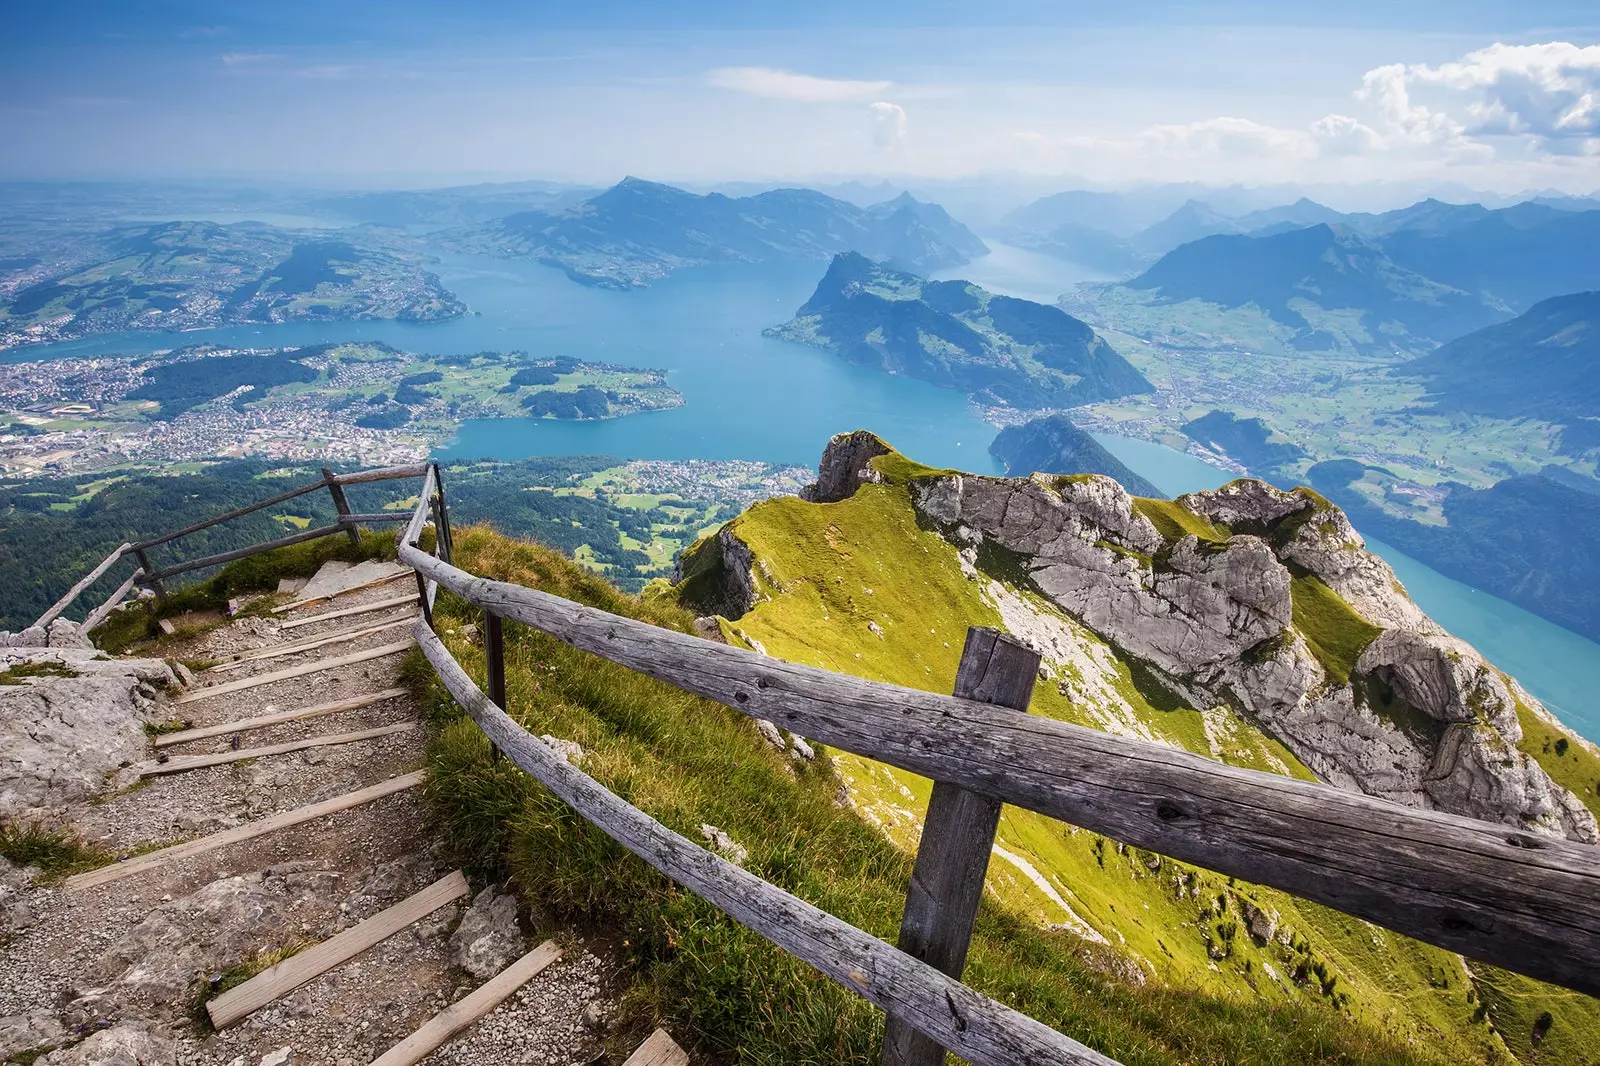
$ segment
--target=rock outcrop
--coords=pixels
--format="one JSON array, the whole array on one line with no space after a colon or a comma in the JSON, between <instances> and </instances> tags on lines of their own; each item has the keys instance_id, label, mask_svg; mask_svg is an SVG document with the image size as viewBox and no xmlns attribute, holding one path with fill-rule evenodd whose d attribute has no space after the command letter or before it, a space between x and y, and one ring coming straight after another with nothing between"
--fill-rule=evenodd
<instances>
[{"instance_id":1,"label":"rock outcrop","mask_svg":"<svg viewBox=\"0 0 1600 1066\"><path fill-rule=\"evenodd\" d=\"M146 749L145 723L155 721L157 688L177 683L167 663L150 659L110 659L89 648L45 648L0 648L0 729L0 818L34 814L85 799L105 787L109 775L144 756Z\"/></svg>"},{"instance_id":2,"label":"rock outcrop","mask_svg":"<svg viewBox=\"0 0 1600 1066\"><path fill-rule=\"evenodd\" d=\"M1139 661L1198 708L1232 708L1279 738L1311 769L1330 783L1413 806L1455 813L1584 841L1600 842L1594 815L1519 748L1519 708L1539 716L1545 711L1467 644L1448 635L1411 601L1387 564L1370 553L1343 513L1309 489L1284 491L1248 478L1172 501L1134 498L1111 478L1095 475L1007 479L937 472L909 478L907 488L920 517L959 549L967 567L996 550L1028 574L1039 592L1125 657ZM811 499L832 501L884 476L875 460L889 448L869 433L836 436L820 466L825 473ZM750 561L739 559L746 587L753 587ZM728 527L719 536L738 541Z\"/></svg>"}]
</instances>

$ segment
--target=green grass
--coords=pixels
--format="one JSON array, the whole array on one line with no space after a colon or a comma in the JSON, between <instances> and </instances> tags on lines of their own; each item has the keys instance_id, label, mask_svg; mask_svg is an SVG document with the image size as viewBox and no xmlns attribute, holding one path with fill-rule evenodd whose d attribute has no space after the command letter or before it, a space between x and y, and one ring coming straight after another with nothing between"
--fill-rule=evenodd
<instances>
[{"instance_id":1,"label":"green grass","mask_svg":"<svg viewBox=\"0 0 1600 1066\"><path fill-rule=\"evenodd\" d=\"M1470 963L1474 984L1487 1017L1506 1044L1524 1061L1552 1066L1593 1066L1600 1054L1600 1001L1483 964ZM1535 1044L1535 1032L1542 1034Z\"/></svg>"},{"instance_id":2,"label":"green grass","mask_svg":"<svg viewBox=\"0 0 1600 1066\"><path fill-rule=\"evenodd\" d=\"M1204 543L1219 544L1225 543L1230 532L1224 527L1190 511L1173 501L1139 497L1135 497L1132 504L1135 512L1147 518L1170 546L1191 533Z\"/></svg>"},{"instance_id":3,"label":"green grass","mask_svg":"<svg viewBox=\"0 0 1600 1066\"><path fill-rule=\"evenodd\" d=\"M1600 760L1589 746L1576 739L1574 734L1534 714L1519 698L1516 702L1517 717L1523 734L1517 748L1534 759L1557 784L1569 790L1600 820Z\"/></svg>"},{"instance_id":4,"label":"green grass","mask_svg":"<svg viewBox=\"0 0 1600 1066\"><path fill-rule=\"evenodd\" d=\"M108 864L116 859L114 855L86 844L73 832L64 828L47 826L38 822L0 821L0 856L20 866L36 866L47 880L57 880L76 873Z\"/></svg>"},{"instance_id":5,"label":"green grass","mask_svg":"<svg viewBox=\"0 0 1600 1066\"><path fill-rule=\"evenodd\" d=\"M79 677L78 672L63 664L51 661L32 661L20 662L0 671L0 686L13 685L21 685L26 679L42 677Z\"/></svg>"},{"instance_id":6,"label":"green grass","mask_svg":"<svg viewBox=\"0 0 1600 1066\"><path fill-rule=\"evenodd\" d=\"M139 644L145 651L182 643L200 631L181 632L163 641L157 621L193 612L225 611L229 599L244 593L274 590L282 577L312 577L324 562L335 560L357 562L374 558L395 558L396 531L376 533L362 529L359 543L353 543L342 533L265 552L231 562L210 577L168 591L164 600L146 607L134 605L113 613L93 632L96 646L118 655ZM275 600L265 597L246 606L240 614L265 614Z\"/></svg>"},{"instance_id":7,"label":"green grass","mask_svg":"<svg viewBox=\"0 0 1600 1066\"><path fill-rule=\"evenodd\" d=\"M938 477L959 473L953 470L932 467L913 461L896 450L870 460L872 468L882 475L889 484L903 485L913 480Z\"/></svg>"},{"instance_id":8,"label":"green grass","mask_svg":"<svg viewBox=\"0 0 1600 1066\"><path fill-rule=\"evenodd\" d=\"M1358 615L1340 596L1315 576L1307 574L1291 577L1291 590L1294 626L1305 638L1313 654L1333 684L1345 685L1360 655L1383 630Z\"/></svg>"},{"instance_id":9,"label":"green grass","mask_svg":"<svg viewBox=\"0 0 1600 1066\"><path fill-rule=\"evenodd\" d=\"M507 763L491 761L488 745L414 658L406 667L435 729L426 792L454 862L510 877L556 919L611 930L627 955L631 1031L662 1022L710 1053L738 1063L867 1063L876 1061L881 1014L649 870ZM882 938L895 937L911 860L885 833L835 802L846 757L828 756L798 771L763 743L743 716L508 624L508 704L528 729L576 740L586 751L584 771L679 832L697 838L702 821L719 826L752 852L747 868ZM1138 988L1110 975L1117 953L1037 922L1038 899L998 860L1001 900L985 900L966 977L975 986L1126 1063L1448 1062L1462 1045L1416 1044L1343 1016L1319 990L1254 995L1242 969L1212 991L1164 978ZM727 629L758 634L777 654L807 662L848 657L852 673L923 677L922 687L948 690L967 623L989 621L948 545L918 527L903 488L871 485L841 504L818 506L785 499L759 504L734 526L757 547L802 532L759 578L787 609L765 604ZM1184 866L1166 861L1153 873L1140 855L1115 853L1094 835L1007 808L1001 835L1007 849L1030 855L1094 921L1126 914L1129 939L1159 958L1163 941L1186 961L1166 972L1205 968L1204 946L1192 924L1200 902L1171 903ZM457 557L468 569L683 630L693 619L663 592L629 598L550 550L466 528L457 532ZM446 594L437 607L443 631L478 619L478 613ZM1034 713L1074 714L1053 687L1040 685ZM447 635L454 655L481 677L482 650ZM807 637L830 631L846 635L795 653ZM1206 874L1209 896L1231 892L1223 879ZM881 641L864 627L869 617L886 620ZM898 610L914 610L915 627L893 621ZM832 567L808 574L795 556ZM852 645L872 652L870 661L843 654ZM1258 948L1240 945L1239 959L1257 958ZM872 772L858 759L850 774Z\"/></svg>"}]
</instances>

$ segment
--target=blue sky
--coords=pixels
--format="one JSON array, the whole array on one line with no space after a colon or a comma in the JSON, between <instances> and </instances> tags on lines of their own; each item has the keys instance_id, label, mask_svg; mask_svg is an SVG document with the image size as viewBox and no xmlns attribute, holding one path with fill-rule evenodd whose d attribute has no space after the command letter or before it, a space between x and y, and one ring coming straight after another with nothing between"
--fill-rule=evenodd
<instances>
[{"instance_id":1,"label":"blue sky","mask_svg":"<svg viewBox=\"0 0 1600 1066\"><path fill-rule=\"evenodd\" d=\"M240 176L362 184L419 184L540 177L599 182L630 174L681 181L899 175L954 179L979 174L1068 175L1103 184L1182 179L1243 183L1456 180L1490 190L1600 188L1600 7L1592 3L1229 3L857 2L761 3L345 3L154 3L17 5L0 44L0 109L6 133L0 174L10 177L127 177Z\"/></svg>"}]
</instances>

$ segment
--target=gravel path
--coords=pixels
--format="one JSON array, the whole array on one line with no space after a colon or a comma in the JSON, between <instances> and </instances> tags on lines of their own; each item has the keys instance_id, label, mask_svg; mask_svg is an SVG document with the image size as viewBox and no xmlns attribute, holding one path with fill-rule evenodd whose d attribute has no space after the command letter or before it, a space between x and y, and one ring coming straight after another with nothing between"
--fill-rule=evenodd
<instances>
[{"instance_id":1,"label":"gravel path","mask_svg":"<svg viewBox=\"0 0 1600 1066\"><path fill-rule=\"evenodd\" d=\"M0 1064L39 1046L64 1047L37 1059L39 1066L88 1066L135 1061L93 1051L108 1034L77 1042L108 1027L152 1043L136 1056L140 1066L279 1066L283 1063L365 1064L483 981L464 970L467 901L452 903L219 1034L195 1023L211 977L270 952L324 940L444 876L419 793L413 789L346 811L168 864L84 892L37 885L29 872L0 860ZM421 767L426 732L411 732L155 777L129 787L129 771L103 797L72 812L74 827L88 842L121 853L192 839L374 784ZM563 957L482 1021L426 1060L444 1066L489 1066L500 1063L594 1063L616 1000L600 959L572 941ZM399 686L400 653L358 664L169 707L162 711L192 726L223 724ZM271 618L243 618L194 638L168 655L188 661L221 661L245 651L307 641L415 616L415 603L280 631L282 621L394 598L410 586L394 581ZM416 713L409 695L352 710L162 748L170 756L217 753L409 721ZM196 674L197 689L408 639L406 627L399 626L296 654ZM532 937L526 910L505 906L496 931L516 956L550 933Z\"/></svg>"}]
</instances>

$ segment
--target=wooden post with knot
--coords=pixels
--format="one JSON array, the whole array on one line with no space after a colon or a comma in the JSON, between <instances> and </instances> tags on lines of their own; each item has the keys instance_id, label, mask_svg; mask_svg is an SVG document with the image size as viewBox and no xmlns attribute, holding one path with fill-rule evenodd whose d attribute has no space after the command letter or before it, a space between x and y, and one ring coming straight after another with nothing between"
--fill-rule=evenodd
<instances>
[{"instance_id":1,"label":"wooden post with knot","mask_svg":"<svg viewBox=\"0 0 1600 1066\"><path fill-rule=\"evenodd\" d=\"M943 781L935 781L911 878L898 944L900 949L958 980L963 972L1001 810L1001 802ZM1038 673L1040 656L1017 639L989 627L970 627L954 686L954 696L1026 712ZM887 1020L880 1066L942 1066L946 1057L945 1049L892 1015Z\"/></svg>"}]
</instances>

